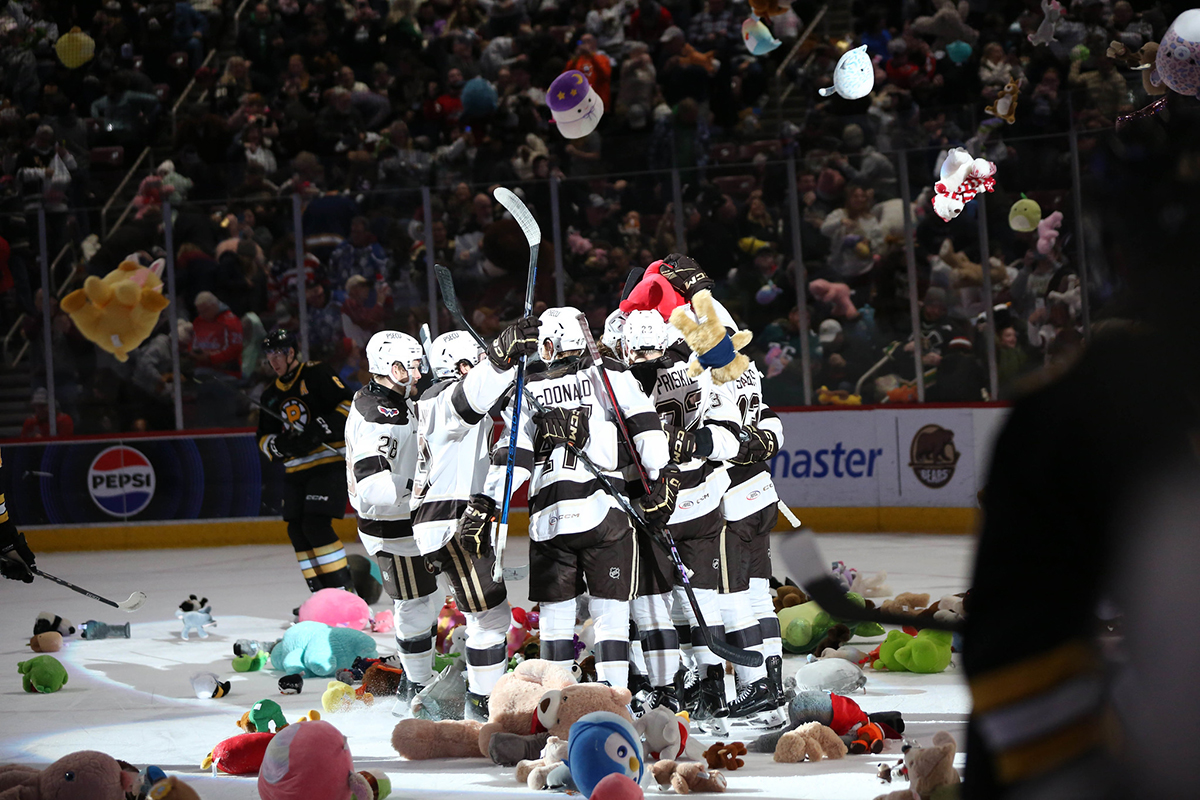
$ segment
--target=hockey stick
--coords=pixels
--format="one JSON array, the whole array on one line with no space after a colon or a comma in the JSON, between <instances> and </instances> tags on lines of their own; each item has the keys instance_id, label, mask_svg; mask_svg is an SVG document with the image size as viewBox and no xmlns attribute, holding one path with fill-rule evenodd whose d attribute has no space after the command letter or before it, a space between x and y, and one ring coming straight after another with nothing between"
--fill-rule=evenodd
<instances>
[{"instance_id":1,"label":"hockey stick","mask_svg":"<svg viewBox=\"0 0 1200 800\"><path fill-rule=\"evenodd\" d=\"M182 376L199 385L217 385L241 397L257 409L280 422L286 430L289 426L296 427L295 423L291 423L279 414L270 410L244 392L218 381L202 381L195 377ZM343 454L324 441L320 442L323 447L336 455L342 456ZM299 432L303 432L303 427L298 427Z\"/></svg>"},{"instance_id":2,"label":"hockey stick","mask_svg":"<svg viewBox=\"0 0 1200 800\"><path fill-rule=\"evenodd\" d=\"M777 507L789 522L794 529L799 529L802 525L801 521L797 518L788 506L780 499L777 503Z\"/></svg>"},{"instance_id":3,"label":"hockey stick","mask_svg":"<svg viewBox=\"0 0 1200 800\"><path fill-rule=\"evenodd\" d=\"M882 611L878 608L867 608L859 606L850 600L841 586L821 565L827 563L823 558L812 531L803 527L799 532L783 537L779 550L784 564L807 594L823 609L834 617L845 619L957 632L964 627L959 623L939 620L932 616L922 616Z\"/></svg>"},{"instance_id":4,"label":"hockey stick","mask_svg":"<svg viewBox=\"0 0 1200 800\"><path fill-rule=\"evenodd\" d=\"M518 362L507 458L504 497L495 543L496 559L493 568L493 579L499 581L503 574L502 558L506 545L519 426L527 357L523 355ZM527 317L532 313L533 298L536 278L536 270L541 238L540 228L526 206L514 193L503 187L497 187L494 192L495 197L515 219L526 237L530 253L523 315Z\"/></svg>"},{"instance_id":5,"label":"hockey stick","mask_svg":"<svg viewBox=\"0 0 1200 800\"><path fill-rule=\"evenodd\" d=\"M420 326L419 333L419 339L423 350L422 364L426 374L432 374L432 369L429 357L429 351L432 341L430 327L428 323L424 323Z\"/></svg>"},{"instance_id":6,"label":"hockey stick","mask_svg":"<svg viewBox=\"0 0 1200 800\"><path fill-rule=\"evenodd\" d=\"M139 591L132 593L128 599L120 603L110 600L55 576L44 572L36 567L29 567L30 571L39 576L45 578L85 596L120 610L130 613L139 609L145 602L148 596L143 592Z\"/></svg>"},{"instance_id":7,"label":"hockey stick","mask_svg":"<svg viewBox=\"0 0 1200 800\"><path fill-rule=\"evenodd\" d=\"M664 528L662 533L675 566L679 573L690 605L696 618L703 642L718 657L742 666L757 667L763 663L763 653L732 647L726 642L713 639L704 618L690 580L689 571L680 558L676 544L669 530ZM651 494L650 481L627 427L589 324L585 316L581 313L578 317L591 360L600 376L613 411L618 428L631 459L637 469L645 494Z\"/></svg>"}]
</instances>

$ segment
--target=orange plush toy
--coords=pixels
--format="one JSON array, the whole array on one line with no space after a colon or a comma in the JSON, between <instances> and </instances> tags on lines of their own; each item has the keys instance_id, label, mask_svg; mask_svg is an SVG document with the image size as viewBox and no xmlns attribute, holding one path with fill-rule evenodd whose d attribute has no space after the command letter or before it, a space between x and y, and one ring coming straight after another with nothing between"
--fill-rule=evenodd
<instances>
[{"instance_id":1,"label":"orange plush toy","mask_svg":"<svg viewBox=\"0 0 1200 800\"><path fill-rule=\"evenodd\" d=\"M62 299L61 307L70 317L80 332L90 341L122 362L127 361L129 353L135 349L150 335L162 311L169 305L169 300L162 294L161 263L157 261L154 268L147 268L131 261L125 261L102 279L92 276L87 278L82 289L75 290Z\"/></svg>"}]
</instances>

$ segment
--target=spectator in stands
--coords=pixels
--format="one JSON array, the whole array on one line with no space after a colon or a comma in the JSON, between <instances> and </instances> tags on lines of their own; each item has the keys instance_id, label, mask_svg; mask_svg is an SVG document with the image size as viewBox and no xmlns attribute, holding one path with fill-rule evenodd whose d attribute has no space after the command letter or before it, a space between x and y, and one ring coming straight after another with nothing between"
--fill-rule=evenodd
<instances>
[{"instance_id":1,"label":"spectator in stands","mask_svg":"<svg viewBox=\"0 0 1200 800\"><path fill-rule=\"evenodd\" d=\"M895 166L892 158L881 153L872 146L865 143L864 132L861 126L852 122L842 130L842 144L845 151L849 156L839 153L833 155L829 163L846 178L847 182L858 183L871 191L873 202L878 203L898 196L898 192Z\"/></svg>"},{"instance_id":2,"label":"spectator in stands","mask_svg":"<svg viewBox=\"0 0 1200 800\"><path fill-rule=\"evenodd\" d=\"M947 311L947 293L942 287L931 286L926 291L920 306L920 321L922 341L922 361L926 368L940 365L943 352L953 335L953 330L948 320ZM915 349L911 337L902 350L907 353L912 353ZM906 362L905 367L910 368Z\"/></svg>"},{"instance_id":3,"label":"spectator in stands","mask_svg":"<svg viewBox=\"0 0 1200 800\"><path fill-rule=\"evenodd\" d=\"M248 17L240 26L237 42L238 52L250 62L253 69L268 77L274 78L278 73L284 44L283 29L278 20L272 13L269 5L265 2L259 2L254 7Z\"/></svg>"},{"instance_id":4,"label":"spectator in stands","mask_svg":"<svg viewBox=\"0 0 1200 800\"><path fill-rule=\"evenodd\" d=\"M191 7L192 3L187 0L176 0L174 11L174 26L172 40L175 46L183 49L188 54L190 70L194 71L199 68L204 59L205 47L204 43L209 31L208 17Z\"/></svg>"},{"instance_id":5,"label":"spectator in stands","mask_svg":"<svg viewBox=\"0 0 1200 800\"><path fill-rule=\"evenodd\" d=\"M91 104L91 116L102 121L102 130L97 140L136 150L145 145L148 133L159 107L159 99L153 94L129 91L127 79L123 75L115 74L109 78L105 95Z\"/></svg>"},{"instance_id":6,"label":"spectator in stands","mask_svg":"<svg viewBox=\"0 0 1200 800\"><path fill-rule=\"evenodd\" d=\"M77 167L75 158L65 145L54 141L54 129L49 125L39 125L30 145L21 152L16 161L16 171L20 181L30 228L36 230L36 211L40 207L45 209L48 229L48 244L53 253L57 253L64 243L65 225L67 220L68 202L72 185L72 173Z\"/></svg>"},{"instance_id":7,"label":"spectator in stands","mask_svg":"<svg viewBox=\"0 0 1200 800\"><path fill-rule=\"evenodd\" d=\"M1024 84L1024 73L1015 59L1007 56L1001 42L994 41L984 45L979 68L979 78L982 85L984 100L993 101L1009 82L1015 80L1019 83Z\"/></svg>"},{"instance_id":8,"label":"spectator in stands","mask_svg":"<svg viewBox=\"0 0 1200 800\"><path fill-rule=\"evenodd\" d=\"M20 436L24 439L39 438L45 438L50 436L48 391L44 388L39 388L34 391L32 402L33 413L24 420ZM55 413L58 436L71 436L74 432L74 420L69 416L60 410Z\"/></svg>"},{"instance_id":9,"label":"spectator in stands","mask_svg":"<svg viewBox=\"0 0 1200 800\"><path fill-rule=\"evenodd\" d=\"M701 52L716 51L719 58L727 53L734 44L740 44L741 34L741 20L736 16L728 0L708 0L705 10L692 17L687 29L687 41Z\"/></svg>"},{"instance_id":10,"label":"spectator in stands","mask_svg":"<svg viewBox=\"0 0 1200 800\"><path fill-rule=\"evenodd\" d=\"M1011 397L1011 390L1014 382L1026 372L1029 365L1029 356L1021 345L1016 329L1010 325L998 331L996 336L997 348L997 368L1000 399L1006 399Z\"/></svg>"},{"instance_id":11,"label":"spectator in stands","mask_svg":"<svg viewBox=\"0 0 1200 800\"><path fill-rule=\"evenodd\" d=\"M1154 30L1143 14L1135 14L1131 3L1126 0L1118 0L1113 6L1111 21L1110 25L1117 38L1131 51L1139 50L1143 44L1154 40Z\"/></svg>"},{"instance_id":12,"label":"spectator in stands","mask_svg":"<svg viewBox=\"0 0 1200 800\"><path fill-rule=\"evenodd\" d=\"M262 125L256 122L247 126L243 131L241 144L245 162L248 168L256 163L261 169L263 175L274 175L278 168L276 159L269 142L265 141Z\"/></svg>"},{"instance_id":13,"label":"spectator in stands","mask_svg":"<svg viewBox=\"0 0 1200 800\"><path fill-rule=\"evenodd\" d=\"M844 206L831 212L822 223L821 231L830 241L829 269L838 278L851 278L863 275L872 269L884 243L884 235L880 224L870 212L873 198L872 192L860 184L848 184Z\"/></svg>"},{"instance_id":14,"label":"spectator in stands","mask_svg":"<svg viewBox=\"0 0 1200 800\"><path fill-rule=\"evenodd\" d=\"M650 44L656 43L673 24L672 14L656 0L638 0L637 8L633 10L629 17L626 33L626 39L641 41Z\"/></svg>"},{"instance_id":15,"label":"spectator in stands","mask_svg":"<svg viewBox=\"0 0 1200 800\"><path fill-rule=\"evenodd\" d=\"M608 56L598 50L597 38L588 32L581 36L573 58L566 65L565 70L577 70L583 73L607 109L612 107L611 95L612 63Z\"/></svg>"},{"instance_id":16,"label":"spectator in stands","mask_svg":"<svg viewBox=\"0 0 1200 800\"><path fill-rule=\"evenodd\" d=\"M1095 53L1092 58L1095 68L1087 71L1082 71L1084 60L1082 52L1072 51L1068 79L1070 83L1084 88L1092 105L1098 110L1105 119L1113 119L1123 107L1129 105L1128 97L1129 89L1123 76L1116 71L1111 60L1101 53Z\"/></svg>"},{"instance_id":17,"label":"spectator in stands","mask_svg":"<svg viewBox=\"0 0 1200 800\"><path fill-rule=\"evenodd\" d=\"M630 129L639 131L645 129L649 122L656 91L656 69L650 54L649 46L643 42L633 42L629 48L629 56L621 65L620 78L617 97L617 109L626 116Z\"/></svg>"},{"instance_id":18,"label":"spectator in stands","mask_svg":"<svg viewBox=\"0 0 1200 800\"><path fill-rule=\"evenodd\" d=\"M339 52L343 63L350 67L359 80L368 80L373 64L382 58L382 50L380 40L383 35L383 22L368 0L356 0L352 14L348 14L346 22L342 30Z\"/></svg>"},{"instance_id":19,"label":"spectator in stands","mask_svg":"<svg viewBox=\"0 0 1200 800\"><path fill-rule=\"evenodd\" d=\"M358 275L364 277L373 284L377 281L390 281L393 276L394 263L370 229L368 219L359 215L351 220L349 237L336 246L330 255L327 274L331 283L340 290L352 276Z\"/></svg>"},{"instance_id":20,"label":"spectator in stands","mask_svg":"<svg viewBox=\"0 0 1200 800\"><path fill-rule=\"evenodd\" d=\"M623 3L616 0L594 0L585 20L586 31L596 38L599 49L613 58L619 57L625 49L625 34L623 16L625 8Z\"/></svg>"},{"instance_id":21,"label":"spectator in stands","mask_svg":"<svg viewBox=\"0 0 1200 800\"><path fill-rule=\"evenodd\" d=\"M974 354L971 336L958 333L951 339L937 368L936 379L926 390L926 402L979 402L988 400L988 378L986 370Z\"/></svg>"},{"instance_id":22,"label":"spectator in stands","mask_svg":"<svg viewBox=\"0 0 1200 800\"><path fill-rule=\"evenodd\" d=\"M392 312L392 300L389 285L382 281L376 284L361 275L353 275L346 282L344 286L345 299L341 304L344 332L354 343L358 349L364 348L371 335L383 329Z\"/></svg>"},{"instance_id":23,"label":"spectator in stands","mask_svg":"<svg viewBox=\"0 0 1200 800\"><path fill-rule=\"evenodd\" d=\"M193 322L193 334L191 353L197 367L197 374L218 372L234 378L241 377L242 337L242 324L236 315L211 292L202 292L194 299L198 315Z\"/></svg>"}]
</instances>

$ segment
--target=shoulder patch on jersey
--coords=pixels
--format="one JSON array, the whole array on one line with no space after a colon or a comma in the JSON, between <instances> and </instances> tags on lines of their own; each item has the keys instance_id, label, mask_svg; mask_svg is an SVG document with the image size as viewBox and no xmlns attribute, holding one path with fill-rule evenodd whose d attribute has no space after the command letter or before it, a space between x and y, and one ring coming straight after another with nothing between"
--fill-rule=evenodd
<instances>
[{"instance_id":1,"label":"shoulder patch on jersey","mask_svg":"<svg viewBox=\"0 0 1200 800\"><path fill-rule=\"evenodd\" d=\"M390 418L398 416L400 413L400 409L387 407L382 405L376 407L383 416Z\"/></svg>"}]
</instances>

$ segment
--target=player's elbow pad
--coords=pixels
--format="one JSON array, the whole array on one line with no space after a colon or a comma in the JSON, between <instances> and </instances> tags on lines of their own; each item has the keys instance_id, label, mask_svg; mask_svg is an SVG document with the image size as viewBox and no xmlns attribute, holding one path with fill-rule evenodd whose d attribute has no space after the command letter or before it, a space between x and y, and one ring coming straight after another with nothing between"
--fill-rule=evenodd
<instances>
[{"instance_id":1,"label":"player's elbow pad","mask_svg":"<svg viewBox=\"0 0 1200 800\"><path fill-rule=\"evenodd\" d=\"M357 483L356 491L361 503L373 506L388 506L395 505L397 501L397 491L390 470L373 474Z\"/></svg>"},{"instance_id":2,"label":"player's elbow pad","mask_svg":"<svg viewBox=\"0 0 1200 800\"><path fill-rule=\"evenodd\" d=\"M617 427L614 423L606 421L592 421L589 426L589 438L584 450L588 458L602 471L609 471L617 469L619 465L618 453L620 449L618 443Z\"/></svg>"},{"instance_id":3,"label":"player's elbow pad","mask_svg":"<svg viewBox=\"0 0 1200 800\"><path fill-rule=\"evenodd\" d=\"M635 442L643 467L648 471L659 471L670 462L670 452L666 433L660 430L654 430L635 436Z\"/></svg>"}]
</instances>

